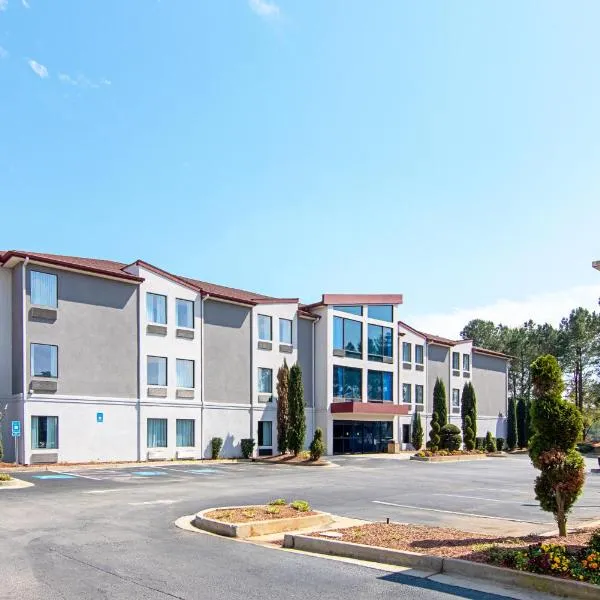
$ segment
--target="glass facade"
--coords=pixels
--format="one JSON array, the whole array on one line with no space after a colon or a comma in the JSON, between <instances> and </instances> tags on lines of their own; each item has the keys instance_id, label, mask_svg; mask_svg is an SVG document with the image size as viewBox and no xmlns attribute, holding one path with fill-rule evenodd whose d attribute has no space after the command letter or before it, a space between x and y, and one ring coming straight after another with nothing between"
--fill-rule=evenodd
<instances>
[{"instance_id":1,"label":"glass facade","mask_svg":"<svg viewBox=\"0 0 600 600\"><path fill-rule=\"evenodd\" d=\"M266 315L262 315L258 314L258 339L264 341L272 341L272 318Z\"/></svg>"},{"instance_id":2,"label":"glass facade","mask_svg":"<svg viewBox=\"0 0 600 600\"><path fill-rule=\"evenodd\" d=\"M167 448L167 419L147 418L147 448Z\"/></svg>"},{"instance_id":3,"label":"glass facade","mask_svg":"<svg viewBox=\"0 0 600 600\"><path fill-rule=\"evenodd\" d=\"M30 286L31 304L52 308L57 308L57 276L52 274L45 273L34 271L30 271Z\"/></svg>"},{"instance_id":4,"label":"glass facade","mask_svg":"<svg viewBox=\"0 0 600 600\"><path fill-rule=\"evenodd\" d=\"M455 370L460 370L460 353L456 352L452 352L452 369Z\"/></svg>"},{"instance_id":5,"label":"glass facade","mask_svg":"<svg viewBox=\"0 0 600 600\"><path fill-rule=\"evenodd\" d=\"M167 300L166 296L151 293L147 293L146 297L147 301L147 321L156 324L167 324L167 313L166 308Z\"/></svg>"},{"instance_id":6,"label":"glass facade","mask_svg":"<svg viewBox=\"0 0 600 600\"><path fill-rule=\"evenodd\" d=\"M334 420L333 425L333 454L386 452L389 441L393 439L393 421L348 421Z\"/></svg>"},{"instance_id":7,"label":"glass facade","mask_svg":"<svg viewBox=\"0 0 600 600\"><path fill-rule=\"evenodd\" d=\"M409 404L412 402L411 389L411 384L404 383L402 387L402 399L403 403L405 403Z\"/></svg>"},{"instance_id":8,"label":"glass facade","mask_svg":"<svg viewBox=\"0 0 600 600\"><path fill-rule=\"evenodd\" d=\"M460 412L460 390L458 389L453 389L452 392L452 414L459 414Z\"/></svg>"},{"instance_id":9,"label":"glass facade","mask_svg":"<svg viewBox=\"0 0 600 600\"><path fill-rule=\"evenodd\" d=\"M370 324L368 326L368 348L369 360L372 360L382 362L386 359L392 359L393 353L393 331L391 328Z\"/></svg>"},{"instance_id":10,"label":"glass facade","mask_svg":"<svg viewBox=\"0 0 600 600\"><path fill-rule=\"evenodd\" d=\"M176 419L176 447L195 447L195 421L192 419Z\"/></svg>"},{"instance_id":11,"label":"glass facade","mask_svg":"<svg viewBox=\"0 0 600 600\"><path fill-rule=\"evenodd\" d=\"M177 327L188 328L194 328L194 304L192 301L177 299L176 302Z\"/></svg>"},{"instance_id":12,"label":"glass facade","mask_svg":"<svg viewBox=\"0 0 600 600\"><path fill-rule=\"evenodd\" d=\"M470 372L470 355L468 354L464 354L463 357L463 370L468 372L469 370Z\"/></svg>"},{"instance_id":13,"label":"glass facade","mask_svg":"<svg viewBox=\"0 0 600 600\"><path fill-rule=\"evenodd\" d=\"M368 394L367 399L370 401L380 401L391 402L393 399L393 374L390 372L368 370Z\"/></svg>"},{"instance_id":14,"label":"glass facade","mask_svg":"<svg viewBox=\"0 0 600 600\"><path fill-rule=\"evenodd\" d=\"M334 306L334 310L348 313L353 314L358 316L362 316L363 312L362 306L359 305L355 306L345 306L337 305L339 306Z\"/></svg>"},{"instance_id":15,"label":"glass facade","mask_svg":"<svg viewBox=\"0 0 600 600\"><path fill-rule=\"evenodd\" d=\"M424 403L424 387L425 386L416 384L415 387L415 403L421 405Z\"/></svg>"},{"instance_id":16,"label":"glass facade","mask_svg":"<svg viewBox=\"0 0 600 600\"><path fill-rule=\"evenodd\" d=\"M279 339L280 343L292 345L292 321L288 319L279 319Z\"/></svg>"},{"instance_id":17,"label":"glass facade","mask_svg":"<svg viewBox=\"0 0 600 600\"><path fill-rule=\"evenodd\" d=\"M177 388L194 388L194 361L192 360L176 359L176 366Z\"/></svg>"},{"instance_id":18,"label":"glass facade","mask_svg":"<svg viewBox=\"0 0 600 600\"><path fill-rule=\"evenodd\" d=\"M262 368L258 367L258 392L272 394L272 369L268 368Z\"/></svg>"},{"instance_id":19,"label":"glass facade","mask_svg":"<svg viewBox=\"0 0 600 600\"><path fill-rule=\"evenodd\" d=\"M412 345L411 343L403 342L402 347L403 356L402 358L403 362L407 363L411 363L412 361Z\"/></svg>"},{"instance_id":20,"label":"glass facade","mask_svg":"<svg viewBox=\"0 0 600 600\"><path fill-rule=\"evenodd\" d=\"M415 363L420 365L424 364L424 346L422 345L417 345L416 343L415 348Z\"/></svg>"},{"instance_id":21,"label":"glass facade","mask_svg":"<svg viewBox=\"0 0 600 600\"><path fill-rule=\"evenodd\" d=\"M32 449L58 449L58 417L54 416L31 416L31 444Z\"/></svg>"},{"instance_id":22,"label":"glass facade","mask_svg":"<svg viewBox=\"0 0 600 600\"><path fill-rule=\"evenodd\" d=\"M167 358L165 357L147 356L147 385L167 386Z\"/></svg>"},{"instance_id":23,"label":"glass facade","mask_svg":"<svg viewBox=\"0 0 600 600\"><path fill-rule=\"evenodd\" d=\"M333 398L343 398L349 400L362 400L362 370L354 368L338 366L333 366Z\"/></svg>"},{"instance_id":24,"label":"glass facade","mask_svg":"<svg viewBox=\"0 0 600 600\"><path fill-rule=\"evenodd\" d=\"M362 323L351 319L347 319L339 317L334 317L334 325L333 348L337 350L343 350L346 356L356 358L362 358Z\"/></svg>"},{"instance_id":25,"label":"glass facade","mask_svg":"<svg viewBox=\"0 0 600 600\"><path fill-rule=\"evenodd\" d=\"M32 377L45 377L58 378L58 347L54 345L38 344L32 343L30 347L30 368Z\"/></svg>"},{"instance_id":26,"label":"glass facade","mask_svg":"<svg viewBox=\"0 0 600 600\"><path fill-rule=\"evenodd\" d=\"M393 305L369 305L368 308L368 318L375 319L388 322L393 322Z\"/></svg>"}]
</instances>

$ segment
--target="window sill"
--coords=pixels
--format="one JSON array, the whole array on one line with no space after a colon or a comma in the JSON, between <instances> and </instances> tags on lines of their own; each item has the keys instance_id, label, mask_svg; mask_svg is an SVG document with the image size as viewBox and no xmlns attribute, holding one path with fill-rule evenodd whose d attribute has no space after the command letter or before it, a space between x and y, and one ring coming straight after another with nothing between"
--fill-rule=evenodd
<instances>
[{"instance_id":1,"label":"window sill","mask_svg":"<svg viewBox=\"0 0 600 600\"><path fill-rule=\"evenodd\" d=\"M32 449L30 456L30 462L32 465L43 464L53 464L58 462L58 454L57 449Z\"/></svg>"},{"instance_id":2,"label":"window sill","mask_svg":"<svg viewBox=\"0 0 600 600\"><path fill-rule=\"evenodd\" d=\"M193 340L195 337L195 333L193 329L180 328L176 328L176 337L180 338Z\"/></svg>"},{"instance_id":3,"label":"window sill","mask_svg":"<svg viewBox=\"0 0 600 600\"><path fill-rule=\"evenodd\" d=\"M49 378L48 379L38 380L30 380L30 390L40 392L57 392L57 380Z\"/></svg>"},{"instance_id":4,"label":"window sill","mask_svg":"<svg viewBox=\"0 0 600 600\"><path fill-rule=\"evenodd\" d=\"M147 396L149 397L153 397L166 398L167 396L167 388L165 387L156 386L156 387L152 386L154 387L148 387L147 390Z\"/></svg>"},{"instance_id":5,"label":"window sill","mask_svg":"<svg viewBox=\"0 0 600 600\"><path fill-rule=\"evenodd\" d=\"M454 370L453 369L452 374L455 377L459 377L461 376L461 372L458 370Z\"/></svg>"},{"instance_id":6,"label":"window sill","mask_svg":"<svg viewBox=\"0 0 600 600\"><path fill-rule=\"evenodd\" d=\"M272 350L272 342L270 341L265 341L259 340L258 343L258 349L265 350Z\"/></svg>"},{"instance_id":7,"label":"window sill","mask_svg":"<svg viewBox=\"0 0 600 600\"><path fill-rule=\"evenodd\" d=\"M34 305L30 307L29 313L30 319L34 320L38 320L54 322L57 318L58 312L57 308L38 306Z\"/></svg>"},{"instance_id":8,"label":"window sill","mask_svg":"<svg viewBox=\"0 0 600 600\"><path fill-rule=\"evenodd\" d=\"M466 378L470 378L470 376L471 376L469 371L464 371L463 373L463 377Z\"/></svg>"},{"instance_id":9,"label":"window sill","mask_svg":"<svg viewBox=\"0 0 600 600\"><path fill-rule=\"evenodd\" d=\"M146 331L147 334L163 336L167 336L167 326L165 325L151 324L147 324Z\"/></svg>"},{"instance_id":10,"label":"window sill","mask_svg":"<svg viewBox=\"0 0 600 600\"><path fill-rule=\"evenodd\" d=\"M184 388L180 388L176 390L176 397L178 398L193 399L195 396L195 391L194 389Z\"/></svg>"},{"instance_id":11,"label":"window sill","mask_svg":"<svg viewBox=\"0 0 600 600\"><path fill-rule=\"evenodd\" d=\"M408 362L403 362L403 369L410 370L412 369L412 364Z\"/></svg>"},{"instance_id":12,"label":"window sill","mask_svg":"<svg viewBox=\"0 0 600 600\"><path fill-rule=\"evenodd\" d=\"M268 403L272 402L273 398L273 395L269 393L259 393L258 396L258 402L261 403Z\"/></svg>"},{"instance_id":13,"label":"window sill","mask_svg":"<svg viewBox=\"0 0 600 600\"><path fill-rule=\"evenodd\" d=\"M415 364L415 370L418 371L424 371L424 365L422 364Z\"/></svg>"},{"instance_id":14,"label":"window sill","mask_svg":"<svg viewBox=\"0 0 600 600\"><path fill-rule=\"evenodd\" d=\"M283 343L282 345L280 342L279 347L279 352L282 353L287 353L289 354L293 352L293 346L290 344Z\"/></svg>"}]
</instances>

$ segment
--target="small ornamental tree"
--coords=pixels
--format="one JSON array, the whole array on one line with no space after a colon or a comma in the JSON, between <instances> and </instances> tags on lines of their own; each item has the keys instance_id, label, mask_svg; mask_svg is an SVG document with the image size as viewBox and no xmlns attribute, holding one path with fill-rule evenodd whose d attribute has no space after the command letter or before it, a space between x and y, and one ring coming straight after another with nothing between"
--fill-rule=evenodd
<instances>
[{"instance_id":1,"label":"small ornamental tree","mask_svg":"<svg viewBox=\"0 0 600 600\"><path fill-rule=\"evenodd\" d=\"M289 368L284 358L284 363L279 369L277 375L277 393L278 397L277 404L277 444L279 453L283 454L287 451L288 445L287 441L288 437L289 419L289 404L288 400L289 386Z\"/></svg>"},{"instance_id":2,"label":"small ornamental tree","mask_svg":"<svg viewBox=\"0 0 600 600\"><path fill-rule=\"evenodd\" d=\"M471 401L470 411L469 415L471 419L471 427L473 431L473 438L476 439L477 435L477 404L476 393L473 385L471 382L467 382L470 389L470 403Z\"/></svg>"},{"instance_id":3,"label":"small ornamental tree","mask_svg":"<svg viewBox=\"0 0 600 600\"><path fill-rule=\"evenodd\" d=\"M445 385L442 379L437 378L435 384L433 394L433 412L437 413L438 421L440 428L448 423L448 417L446 395Z\"/></svg>"},{"instance_id":4,"label":"small ornamental tree","mask_svg":"<svg viewBox=\"0 0 600 600\"><path fill-rule=\"evenodd\" d=\"M438 451L440 444L440 427L437 412L433 412L432 416L431 425L429 436L429 449L434 452Z\"/></svg>"},{"instance_id":5,"label":"small ornamental tree","mask_svg":"<svg viewBox=\"0 0 600 600\"><path fill-rule=\"evenodd\" d=\"M475 436L471 424L471 417L467 415L465 418L464 438L464 442L466 450L470 451L474 450L475 446Z\"/></svg>"},{"instance_id":6,"label":"small ornamental tree","mask_svg":"<svg viewBox=\"0 0 600 600\"><path fill-rule=\"evenodd\" d=\"M416 451L420 450L423 444L423 440L424 434L421 421L420 413L416 411L414 412L413 422L411 440L413 446Z\"/></svg>"},{"instance_id":7,"label":"small ornamental tree","mask_svg":"<svg viewBox=\"0 0 600 600\"><path fill-rule=\"evenodd\" d=\"M491 431L486 432L485 443L485 451L489 453L497 452L496 451L496 445L494 437L492 435Z\"/></svg>"},{"instance_id":8,"label":"small ornamental tree","mask_svg":"<svg viewBox=\"0 0 600 600\"><path fill-rule=\"evenodd\" d=\"M304 446L306 433L306 426L304 402L304 393L302 379L302 374L300 366L296 363L290 368L289 391L288 401L289 407L289 425L287 439L287 447L297 456Z\"/></svg>"},{"instance_id":9,"label":"small ornamental tree","mask_svg":"<svg viewBox=\"0 0 600 600\"><path fill-rule=\"evenodd\" d=\"M477 409L476 406L476 397L474 388L471 382L468 382L464 384L461 400L461 408L462 430L463 439L466 445L467 435L467 416L470 421L470 427L472 431L472 437L474 441L476 437Z\"/></svg>"},{"instance_id":10,"label":"small ornamental tree","mask_svg":"<svg viewBox=\"0 0 600 600\"><path fill-rule=\"evenodd\" d=\"M528 409L529 409L527 401L523 398L519 398L517 405L517 446L520 448L525 448L528 444Z\"/></svg>"},{"instance_id":11,"label":"small ornamental tree","mask_svg":"<svg viewBox=\"0 0 600 600\"><path fill-rule=\"evenodd\" d=\"M558 526L560 536L567 536L567 516L582 490L585 478L583 457L574 449L582 428L582 416L576 406L562 399L562 392L564 387L561 370L555 357L551 355L543 355L533 362L530 369L534 395L534 400L531 407L531 423L533 434L529 444L529 455L535 467L541 471L535 482L536 497L542 509L553 513Z\"/></svg>"},{"instance_id":12,"label":"small ornamental tree","mask_svg":"<svg viewBox=\"0 0 600 600\"><path fill-rule=\"evenodd\" d=\"M508 406L507 425L507 435L506 440L507 446L509 450L514 450L517 444L517 417L516 406L514 398L510 398Z\"/></svg>"},{"instance_id":13,"label":"small ornamental tree","mask_svg":"<svg viewBox=\"0 0 600 600\"><path fill-rule=\"evenodd\" d=\"M325 452L325 447L323 441L323 433L321 428L316 428L314 434L313 440L310 445L310 453L311 461L318 461Z\"/></svg>"},{"instance_id":14,"label":"small ornamental tree","mask_svg":"<svg viewBox=\"0 0 600 600\"><path fill-rule=\"evenodd\" d=\"M454 451L459 450L462 442L460 428L453 424L448 424L441 428L440 433L441 442L440 444L441 448L450 451Z\"/></svg>"}]
</instances>

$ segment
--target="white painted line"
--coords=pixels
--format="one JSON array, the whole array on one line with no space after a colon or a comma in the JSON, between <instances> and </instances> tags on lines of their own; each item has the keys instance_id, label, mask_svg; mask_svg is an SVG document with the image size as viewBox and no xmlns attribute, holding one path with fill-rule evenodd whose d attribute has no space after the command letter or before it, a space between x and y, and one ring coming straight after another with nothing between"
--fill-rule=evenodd
<instances>
[{"instance_id":1,"label":"white painted line","mask_svg":"<svg viewBox=\"0 0 600 600\"><path fill-rule=\"evenodd\" d=\"M85 491L81 493L88 494L102 494L118 492L124 491L128 491L130 489L128 488L118 488L114 489L110 489L98 490Z\"/></svg>"},{"instance_id":2,"label":"white painted line","mask_svg":"<svg viewBox=\"0 0 600 600\"><path fill-rule=\"evenodd\" d=\"M490 491L494 492L498 492L510 494L529 494L529 492L525 492L520 490L508 489L486 488L469 488L468 491L482 492Z\"/></svg>"},{"instance_id":3,"label":"white painted line","mask_svg":"<svg viewBox=\"0 0 600 600\"><path fill-rule=\"evenodd\" d=\"M166 505L177 503L181 501L179 500L152 500L154 501L132 502L128 503L130 506L149 505L168 504Z\"/></svg>"},{"instance_id":4,"label":"white painted line","mask_svg":"<svg viewBox=\"0 0 600 600\"><path fill-rule=\"evenodd\" d=\"M502 503L517 504L522 504L523 501L493 499L482 497L466 495L437 493L432 493L431 496L439 496L459 498L469 499L473 499L483 501Z\"/></svg>"},{"instance_id":5,"label":"white painted line","mask_svg":"<svg viewBox=\"0 0 600 600\"><path fill-rule=\"evenodd\" d=\"M404 505L389 502L373 500L372 503L415 510L419 510L449 514L497 520L545 525L553 525L553 522L542 522L536 521L494 516L462 512L416 506Z\"/></svg>"},{"instance_id":6,"label":"white painted line","mask_svg":"<svg viewBox=\"0 0 600 600\"><path fill-rule=\"evenodd\" d=\"M49 470L49 472L62 475L66 475L76 477L78 477L91 480L100 481L103 479L82 475L78 474L74 472L61 472L57 471Z\"/></svg>"}]
</instances>

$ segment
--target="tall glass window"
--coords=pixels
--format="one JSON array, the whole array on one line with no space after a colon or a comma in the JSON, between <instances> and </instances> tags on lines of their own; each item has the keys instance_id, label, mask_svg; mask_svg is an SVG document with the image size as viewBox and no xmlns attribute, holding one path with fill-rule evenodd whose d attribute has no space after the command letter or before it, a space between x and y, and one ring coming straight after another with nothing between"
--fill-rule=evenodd
<instances>
[{"instance_id":1,"label":"tall glass window","mask_svg":"<svg viewBox=\"0 0 600 600\"><path fill-rule=\"evenodd\" d=\"M452 355L452 369L455 370L459 370L460 368L460 353L458 352L453 352Z\"/></svg>"},{"instance_id":2,"label":"tall glass window","mask_svg":"<svg viewBox=\"0 0 600 600\"><path fill-rule=\"evenodd\" d=\"M272 369L258 367L258 392L272 394Z\"/></svg>"},{"instance_id":3,"label":"tall glass window","mask_svg":"<svg viewBox=\"0 0 600 600\"><path fill-rule=\"evenodd\" d=\"M407 363L411 363L412 361L412 347L411 343L403 342L402 346L403 354L403 362Z\"/></svg>"},{"instance_id":4,"label":"tall glass window","mask_svg":"<svg viewBox=\"0 0 600 600\"><path fill-rule=\"evenodd\" d=\"M147 418L147 448L167 448L167 419Z\"/></svg>"},{"instance_id":5,"label":"tall glass window","mask_svg":"<svg viewBox=\"0 0 600 600\"><path fill-rule=\"evenodd\" d=\"M176 368L177 388L194 388L194 361L192 360L176 359Z\"/></svg>"},{"instance_id":6,"label":"tall glass window","mask_svg":"<svg viewBox=\"0 0 600 600\"><path fill-rule=\"evenodd\" d=\"M30 365L32 377L47 377L58 378L58 347L54 345L32 343L30 347Z\"/></svg>"},{"instance_id":7,"label":"tall glass window","mask_svg":"<svg viewBox=\"0 0 600 600\"><path fill-rule=\"evenodd\" d=\"M272 421L258 421L258 446L271 447L272 445Z\"/></svg>"},{"instance_id":8,"label":"tall glass window","mask_svg":"<svg viewBox=\"0 0 600 600\"><path fill-rule=\"evenodd\" d=\"M402 387L402 391L403 403L405 403L409 404L412 402L411 391L411 384L404 383Z\"/></svg>"},{"instance_id":9,"label":"tall glass window","mask_svg":"<svg viewBox=\"0 0 600 600\"><path fill-rule=\"evenodd\" d=\"M31 429L32 449L58 449L58 417L54 416L31 416Z\"/></svg>"},{"instance_id":10,"label":"tall glass window","mask_svg":"<svg viewBox=\"0 0 600 600\"><path fill-rule=\"evenodd\" d=\"M258 336L259 340L266 341L272 341L272 318L266 315L262 315L258 314Z\"/></svg>"},{"instance_id":11,"label":"tall glass window","mask_svg":"<svg viewBox=\"0 0 600 600\"><path fill-rule=\"evenodd\" d=\"M368 346L369 360L372 360L382 362L386 359L391 359L393 355L393 329L377 325L369 324L368 327Z\"/></svg>"},{"instance_id":12,"label":"tall glass window","mask_svg":"<svg viewBox=\"0 0 600 600\"><path fill-rule=\"evenodd\" d=\"M363 312L363 309L361 305L352 306L344 305L338 305L334 306L334 310L351 314L359 316L362 316Z\"/></svg>"},{"instance_id":13,"label":"tall glass window","mask_svg":"<svg viewBox=\"0 0 600 600\"><path fill-rule=\"evenodd\" d=\"M415 347L415 363L420 365L424 364L424 347L425 346L416 344Z\"/></svg>"},{"instance_id":14,"label":"tall glass window","mask_svg":"<svg viewBox=\"0 0 600 600\"><path fill-rule=\"evenodd\" d=\"M345 355L349 357L358 358L362 358L362 323L351 319L346 319L339 317L334 317L334 349L345 351Z\"/></svg>"},{"instance_id":15,"label":"tall glass window","mask_svg":"<svg viewBox=\"0 0 600 600\"><path fill-rule=\"evenodd\" d=\"M30 271L30 284L31 304L52 308L57 308L57 275L34 271Z\"/></svg>"},{"instance_id":16,"label":"tall glass window","mask_svg":"<svg viewBox=\"0 0 600 600\"><path fill-rule=\"evenodd\" d=\"M368 370L368 401L393 401L393 374L390 372Z\"/></svg>"},{"instance_id":17,"label":"tall glass window","mask_svg":"<svg viewBox=\"0 0 600 600\"><path fill-rule=\"evenodd\" d=\"M188 328L194 328L194 302L192 301L180 299L176 299L176 307L177 323L177 327Z\"/></svg>"},{"instance_id":18,"label":"tall glass window","mask_svg":"<svg viewBox=\"0 0 600 600\"><path fill-rule=\"evenodd\" d=\"M192 419L176 419L176 447L195 447L195 421Z\"/></svg>"},{"instance_id":19,"label":"tall glass window","mask_svg":"<svg viewBox=\"0 0 600 600\"><path fill-rule=\"evenodd\" d=\"M460 390L458 389L453 389L452 392L452 414L456 414L460 413Z\"/></svg>"},{"instance_id":20,"label":"tall glass window","mask_svg":"<svg viewBox=\"0 0 600 600\"><path fill-rule=\"evenodd\" d=\"M292 345L292 320L279 318L279 339L280 343Z\"/></svg>"},{"instance_id":21,"label":"tall glass window","mask_svg":"<svg viewBox=\"0 0 600 600\"><path fill-rule=\"evenodd\" d=\"M167 386L167 357L147 356L147 381L148 385Z\"/></svg>"},{"instance_id":22,"label":"tall glass window","mask_svg":"<svg viewBox=\"0 0 600 600\"><path fill-rule=\"evenodd\" d=\"M372 319L376 319L382 321L393 322L393 309L392 305L368 305L368 317Z\"/></svg>"},{"instance_id":23,"label":"tall glass window","mask_svg":"<svg viewBox=\"0 0 600 600\"><path fill-rule=\"evenodd\" d=\"M167 315L166 306L167 300L166 296L151 293L147 293L146 297L147 301L147 321L156 324L167 324Z\"/></svg>"},{"instance_id":24,"label":"tall glass window","mask_svg":"<svg viewBox=\"0 0 600 600\"><path fill-rule=\"evenodd\" d=\"M337 398L344 398L348 400L362 400L362 370L354 368L338 366L333 366L333 396Z\"/></svg>"},{"instance_id":25,"label":"tall glass window","mask_svg":"<svg viewBox=\"0 0 600 600\"><path fill-rule=\"evenodd\" d=\"M470 372L470 355L468 354L463 354L463 370L468 372L469 370Z\"/></svg>"},{"instance_id":26,"label":"tall glass window","mask_svg":"<svg viewBox=\"0 0 600 600\"><path fill-rule=\"evenodd\" d=\"M415 403L421 405L424 403L424 387L425 386L416 384L415 387Z\"/></svg>"}]
</instances>

